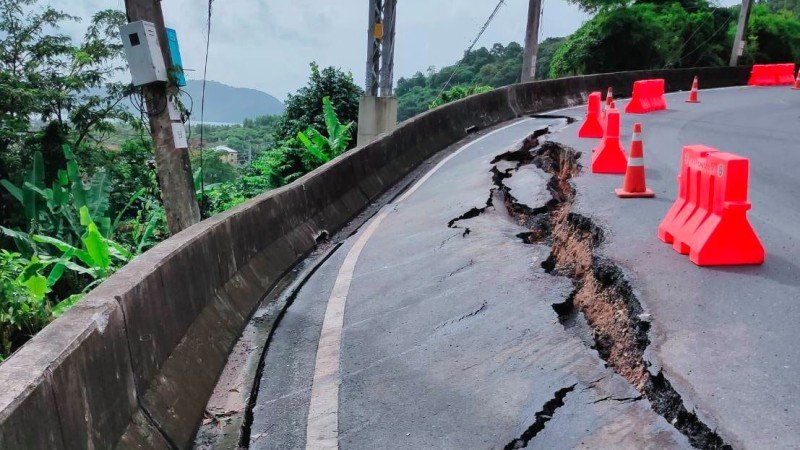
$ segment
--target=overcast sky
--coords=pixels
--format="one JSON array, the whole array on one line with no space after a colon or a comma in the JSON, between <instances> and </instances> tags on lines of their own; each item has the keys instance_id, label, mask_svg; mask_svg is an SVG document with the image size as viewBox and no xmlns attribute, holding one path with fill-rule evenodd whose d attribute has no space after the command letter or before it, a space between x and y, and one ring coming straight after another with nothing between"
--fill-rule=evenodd
<instances>
[{"instance_id":1,"label":"overcast sky","mask_svg":"<svg viewBox=\"0 0 800 450\"><path fill-rule=\"evenodd\" d=\"M272 94L281 100L307 82L309 62L316 61L323 66L333 65L352 72L357 83L363 86L366 57L367 0L214 0L208 78L234 86L253 88ZM495 0L398 0L395 69L396 78L407 76L431 66L441 67L456 62L495 6ZM190 78L202 78L202 68L205 46L206 0L162 0L166 26L177 29L184 65ZM528 0L507 0L478 45L489 46L496 42L523 41ZM568 35L590 17L564 0L543 0L542 38ZM82 24L69 27L69 33L78 34L93 13L104 8L124 8L123 0L82 0L50 1L55 7L85 18Z\"/></svg>"}]
</instances>

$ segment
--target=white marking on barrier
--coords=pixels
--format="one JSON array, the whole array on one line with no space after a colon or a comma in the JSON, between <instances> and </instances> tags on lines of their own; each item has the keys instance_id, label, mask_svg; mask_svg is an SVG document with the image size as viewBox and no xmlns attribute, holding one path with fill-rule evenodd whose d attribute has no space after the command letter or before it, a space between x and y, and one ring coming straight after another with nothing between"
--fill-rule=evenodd
<instances>
[{"instance_id":1,"label":"white marking on barrier","mask_svg":"<svg viewBox=\"0 0 800 450\"><path fill-rule=\"evenodd\" d=\"M628 159L628 166L631 167L643 167L644 165L644 158L638 158L632 157Z\"/></svg>"},{"instance_id":2,"label":"white marking on barrier","mask_svg":"<svg viewBox=\"0 0 800 450\"><path fill-rule=\"evenodd\" d=\"M637 132L634 132L632 136L632 141L641 141L641 133Z\"/></svg>"},{"instance_id":3,"label":"white marking on barrier","mask_svg":"<svg viewBox=\"0 0 800 450\"><path fill-rule=\"evenodd\" d=\"M307 422L306 450L319 450L338 449L338 424L340 369L340 356L344 316L347 298L358 258L369 240L381 223L389 214L388 210L383 210L375 217L357 239L342 263L328 301L318 344ZM532 120L526 119L502 127L468 143L446 157L430 170L400 197L392 203L396 204L405 200L417 190L436 172L450 160L465 150L491 136L509 128Z\"/></svg>"}]
</instances>

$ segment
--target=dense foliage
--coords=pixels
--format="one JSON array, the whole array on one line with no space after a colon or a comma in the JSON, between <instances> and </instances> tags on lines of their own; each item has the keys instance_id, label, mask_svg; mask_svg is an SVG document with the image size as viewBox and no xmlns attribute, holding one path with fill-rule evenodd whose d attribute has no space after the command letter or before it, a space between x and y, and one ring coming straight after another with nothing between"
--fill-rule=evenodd
<instances>
[{"instance_id":1,"label":"dense foliage","mask_svg":"<svg viewBox=\"0 0 800 450\"><path fill-rule=\"evenodd\" d=\"M291 182L352 147L358 113L359 98L363 91L354 83L352 75L332 67L321 69L313 62L308 83L288 98L284 114L275 118L257 118L252 121L245 121L242 126L219 127L211 126L204 129L204 135L208 136L203 158L203 179L201 205L204 215L209 215L232 207L267 190L282 186ZM222 143L242 152L246 146L251 161L242 167L234 169L219 160L221 155L208 149L214 143ZM260 145L253 139L245 138L243 143L236 143L234 136L262 135L266 144ZM195 155L193 163L194 170L199 170L199 156ZM197 138L197 131L193 131L192 139Z\"/></svg>"},{"instance_id":2,"label":"dense foliage","mask_svg":"<svg viewBox=\"0 0 800 450\"><path fill-rule=\"evenodd\" d=\"M282 141L296 137L299 132L304 132L310 126L320 132L324 131L326 127L325 117L323 109L323 98L327 97L336 107L338 113L345 122L357 122L359 99L363 91L353 80L353 74L331 67L320 70L316 63L310 63L311 72L309 82L294 94L290 94L285 103L285 109L280 121L277 134L277 138Z\"/></svg>"},{"instance_id":3,"label":"dense foliage","mask_svg":"<svg viewBox=\"0 0 800 450\"><path fill-rule=\"evenodd\" d=\"M519 81L521 73L523 48L517 42L512 42L505 46L499 43L494 44L490 50L484 47L467 52L459 63L437 70L433 67L428 68L427 73L417 72L411 77L398 79L395 91L398 101L398 119L404 120L428 109L434 100L445 91L453 87L469 89L478 86L498 87L508 85ZM548 38L540 44L537 62L537 79L546 78L549 72L548 65L555 50L563 38Z\"/></svg>"},{"instance_id":4,"label":"dense foliage","mask_svg":"<svg viewBox=\"0 0 800 450\"><path fill-rule=\"evenodd\" d=\"M440 93L430 104L428 108L432 109L444 104L452 102L473 95L490 91L494 89L490 86L473 86L469 87L455 86L448 90Z\"/></svg>"},{"instance_id":5,"label":"dense foliage","mask_svg":"<svg viewBox=\"0 0 800 450\"><path fill-rule=\"evenodd\" d=\"M557 51L550 66L550 76L555 77L582 74L628 70L727 65L739 12L738 7L728 8L717 7L704 0L678 2L639 2L629 5L601 2L580 2L590 10L599 9L598 13L565 41ZM740 64L800 61L800 18L786 10L777 12L764 3L753 7L749 24L747 44Z\"/></svg>"}]
</instances>

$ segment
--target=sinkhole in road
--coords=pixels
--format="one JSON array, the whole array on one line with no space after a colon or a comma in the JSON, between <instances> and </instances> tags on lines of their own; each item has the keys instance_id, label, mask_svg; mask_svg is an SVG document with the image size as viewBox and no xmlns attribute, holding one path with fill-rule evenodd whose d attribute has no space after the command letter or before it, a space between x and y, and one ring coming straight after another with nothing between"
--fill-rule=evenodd
<instances>
[{"instance_id":1,"label":"sinkhole in road","mask_svg":"<svg viewBox=\"0 0 800 450\"><path fill-rule=\"evenodd\" d=\"M682 398L662 372L652 373L644 354L650 343L648 335L650 324L639 301L622 271L614 262L598 254L597 250L603 241L604 231L589 218L572 210L576 192L570 180L581 172L580 152L552 141L538 142L543 133L537 132L525 139L518 148L498 156L491 162L494 184L487 206L499 207L490 200L498 194L510 215L530 231L518 235L525 243L550 245L551 253L541 266L550 275L568 277L575 287L564 302L552 305L562 325L580 337L617 373L630 382L650 404L653 410L688 438L691 445L703 449L727 449L731 447L693 412L687 409ZM514 198L505 182L523 166L532 164L551 176L547 183L550 199L545 205L533 207L521 203ZM539 430L535 426L526 437L525 445ZM517 164L500 170L500 162Z\"/></svg>"}]
</instances>

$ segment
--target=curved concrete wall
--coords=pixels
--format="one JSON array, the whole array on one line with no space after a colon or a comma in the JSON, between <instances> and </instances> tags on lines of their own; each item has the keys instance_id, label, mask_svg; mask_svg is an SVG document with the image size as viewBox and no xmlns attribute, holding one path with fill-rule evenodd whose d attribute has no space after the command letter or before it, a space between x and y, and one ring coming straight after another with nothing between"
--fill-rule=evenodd
<instances>
[{"instance_id":1,"label":"curved concrete wall","mask_svg":"<svg viewBox=\"0 0 800 450\"><path fill-rule=\"evenodd\" d=\"M315 247L315 239L323 230L334 232L394 183L434 153L465 137L467 127L485 128L519 116L583 103L589 91L614 87L616 96L629 96L633 80L647 78L666 78L667 90L688 89L693 75L699 74L703 88L746 84L748 67L629 72L576 77L509 86L443 106L407 121L378 141L352 151L286 187L269 192L185 230L137 258L88 295L82 302L43 330L0 367L0 449L163 448L188 448L226 357L259 300L280 277Z\"/></svg>"}]
</instances>

